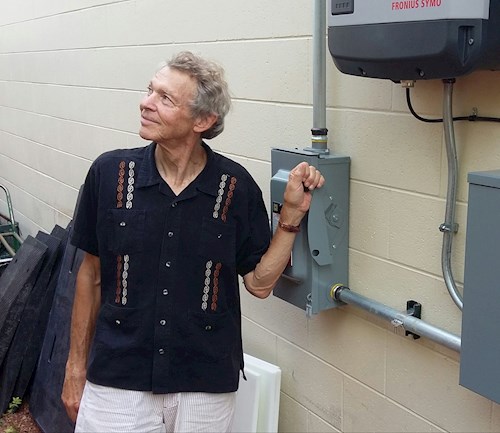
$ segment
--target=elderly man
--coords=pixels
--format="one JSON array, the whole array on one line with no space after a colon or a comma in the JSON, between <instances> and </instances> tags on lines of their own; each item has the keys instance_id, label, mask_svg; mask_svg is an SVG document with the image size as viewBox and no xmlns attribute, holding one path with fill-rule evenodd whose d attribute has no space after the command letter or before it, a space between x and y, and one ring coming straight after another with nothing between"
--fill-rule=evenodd
<instances>
[{"instance_id":1,"label":"elderly man","mask_svg":"<svg viewBox=\"0 0 500 433\"><path fill-rule=\"evenodd\" d=\"M78 274L71 328L71 341L62 396L69 417L76 422L76 432L191 432L195 431L218 432L230 431L234 410L235 396L243 363L238 275L242 276L246 289L258 298L267 298L287 264L299 224L309 208L312 189L323 186L324 179L314 167L302 162L291 171L285 192L279 225L271 241L268 218L260 189L247 171L237 163L213 151L203 140L213 138L222 132L230 103L228 88L219 66L187 51L175 56L155 74L140 105L140 136L152 143L145 147L107 152L96 159L87 175L74 225L72 243L86 252Z\"/></svg>"}]
</instances>

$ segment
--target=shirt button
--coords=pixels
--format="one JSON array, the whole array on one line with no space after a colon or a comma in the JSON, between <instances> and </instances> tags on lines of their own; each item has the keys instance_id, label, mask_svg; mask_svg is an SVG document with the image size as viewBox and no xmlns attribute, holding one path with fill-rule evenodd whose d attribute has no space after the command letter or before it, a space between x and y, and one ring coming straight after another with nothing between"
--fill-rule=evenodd
<instances>
[{"instance_id":1,"label":"shirt button","mask_svg":"<svg viewBox=\"0 0 500 433\"><path fill-rule=\"evenodd\" d=\"M167 261L165 265L166 267L170 268L171 266L171 262L169 261Z\"/></svg>"},{"instance_id":2,"label":"shirt button","mask_svg":"<svg viewBox=\"0 0 500 433\"><path fill-rule=\"evenodd\" d=\"M212 330L212 326L210 325L206 325L205 328L206 331L211 331Z\"/></svg>"},{"instance_id":3,"label":"shirt button","mask_svg":"<svg viewBox=\"0 0 500 433\"><path fill-rule=\"evenodd\" d=\"M160 320L160 325L165 326L166 324L166 320Z\"/></svg>"},{"instance_id":4,"label":"shirt button","mask_svg":"<svg viewBox=\"0 0 500 433\"><path fill-rule=\"evenodd\" d=\"M168 237L173 237L174 233L172 232L168 232Z\"/></svg>"},{"instance_id":5,"label":"shirt button","mask_svg":"<svg viewBox=\"0 0 500 433\"><path fill-rule=\"evenodd\" d=\"M168 295L169 291L168 293L168 289L163 289L163 293L162 291L163 295Z\"/></svg>"},{"instance_id":6,"label":"shirt button","mask_svg":"<svg viewBox=\"0 0 500 433\"><path fill-rule=\"evenodd\" d=\"M126 226L126 222L122 221L121 223L120 221L120 226L122 227Z\"/></svg>"},{"instance_id":7,"label":"shirt button","mask_svg":"<svg viewBox=\"0 0 500 433\"><path fill-rule=\"evenodd\" d=\"M171 207L174 208L177 206L177 202L173 202L175 203L172 203Z\"/></svg>"},{"instance_id":8,"label":"shirt button","mask_svg":"<svg viewBox=\"0 0 500 433\"><path fill-rule=\"evenodd\" d=\"M158 352L161 356L162 355L165 353L164 349L159 349Z\"/></svg>"}]
</instances>

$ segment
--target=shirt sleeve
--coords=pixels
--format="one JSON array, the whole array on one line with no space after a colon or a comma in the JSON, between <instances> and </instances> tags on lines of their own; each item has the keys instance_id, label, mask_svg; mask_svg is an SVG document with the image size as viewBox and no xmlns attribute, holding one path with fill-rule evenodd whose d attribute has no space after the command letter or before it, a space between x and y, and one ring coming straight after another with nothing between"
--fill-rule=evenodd
<instances>
[{"instance_id":1,"label":"shirt sleeve","mask_svg":"<svg viewBox=\"0 0 500 433\"><path fill-rule=\"evenodd\" d=\"M246 230L247 236L237 254L237 271L239 275L243 276L254 269L260 261L262 257L269 247L271 236L270 226L268 214L262 197L262 193L257 184L253 184L253 191L249 194L248 217L247 222L248 226L248 230Z\"/></svg>"},{"instance_id":2,"label":"shirt sleeve","mask_svg":"<svg viewBox=\"0 0 500 433\"><path fill-rule=\"evenodd\" d=\"M98 205L97 200L98 174L97 165L94 161L88 172L84 184L80 190L75 215L73 229L71 237L71 244L95 256L99 256L99 249L97 235L97 215Z\"/></svg>"}]
</instances>

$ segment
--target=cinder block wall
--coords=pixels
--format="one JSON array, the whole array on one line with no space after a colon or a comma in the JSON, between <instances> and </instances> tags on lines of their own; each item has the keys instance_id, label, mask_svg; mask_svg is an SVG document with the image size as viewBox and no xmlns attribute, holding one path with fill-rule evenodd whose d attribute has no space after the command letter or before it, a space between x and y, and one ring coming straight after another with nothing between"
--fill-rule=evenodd
<instances>
[{"instance_id":1,"label":"cinder block wall","mask_svg":"<svg viewBox=\"0 0 500 433\"><path fill-rule=\"evenodd\" d=\"M33 0L20 0L0 5L0 182L10 189L17 219L25 235L51 230L56 223L64 226L70 221L80 185L92 160L104 150L146 144L138 138L138 103L157 64L179 50L190 49L221 62L225 66L235 102L224 133L210 145L245 165L254 174L269 201L270 147L309 146L312 117L312 1L242 1L88 0L38 2ZM500 431L500 406L459 386L459 355L430 341L407 339L402 331L349 306L306 319L304 312L274 297L262 301L243 294L245 351L281 366L283 372L279 430L302 432L495 432ZM402 311L410 298L423 303L423 319L458 335L462 316L451 300L444 285L440 271L441 235L437 228L444 219L447 167L441 125L420 123L408 113L403 89L394 83L346 76L336 71L328 57L327 114L331 151L351 156L350 288ZM461 228L454 241L453 270L460 287L463 275L468 171L500 168L500 127L495 123L455 123L460 167L457 218ZM455 115L468 115L475 106L483 116L500 116L500 72L478 72L457 81L454 96ZM412 93L415 109L424 116L441 116L442 85L439 81L419 82ZM0 212L6 213L6 201L0 196Z\"/></svg>"}]
</instances>

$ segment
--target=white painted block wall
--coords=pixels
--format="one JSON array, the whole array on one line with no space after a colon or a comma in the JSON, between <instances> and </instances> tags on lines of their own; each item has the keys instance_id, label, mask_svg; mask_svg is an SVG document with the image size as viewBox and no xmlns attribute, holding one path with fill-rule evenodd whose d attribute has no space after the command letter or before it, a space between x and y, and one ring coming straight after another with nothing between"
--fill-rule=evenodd
<instances>
[{"instance_id":1,"label":"white painted block wall","mask_svg":"<svg viewBox=\"0 0 500 433\"><path fill-rule=\"evenodd\" d=\"M159 62L180 50L190 49L219 61L225 66L233 97L233 109L228 118L226 131L210 145L247 166L260 184L268 201L271 146L308 147L312 120L312 1L156 0L53 0L49 2L18 0L0 5L0 182L9 188L23 235L50 230L56 223L65 226L71 219L78 189L92 160L104 150L144 144L138 137L138 104L149 79ZM308 320L302 311L274 297L262 301L243 294L245 352L280 366L283 372L279 431L314 432L444 432L500 432L500 406L458 386L459 355L424 339L414 342L381 321L351 307L325 312ZM408 113L403 89L394 83L341 75L327 59L327 125L330 132L330 150L351 156L350 287L359 293L401 310L411 298L423 303L423 320L459 334L461 315L449 297L441 277L440 264L441 235L437 228L443 220L447 173L441 126L420 123ZM467 191L466 172L500 168L500 126L488 123L456 123L456 133L460 164L457 218L461 228L454 242L453 270L461 287L463 273ZM453 100L456 115L467 115L477 106L481 115L500 117L500 72L478 72L457 81ZM415 109L424 116L441 116L442 88L440 81L420 82L412 93ZM5 211L5 202L0 196L0 211Z\"/></svg>"}]
</instances>

